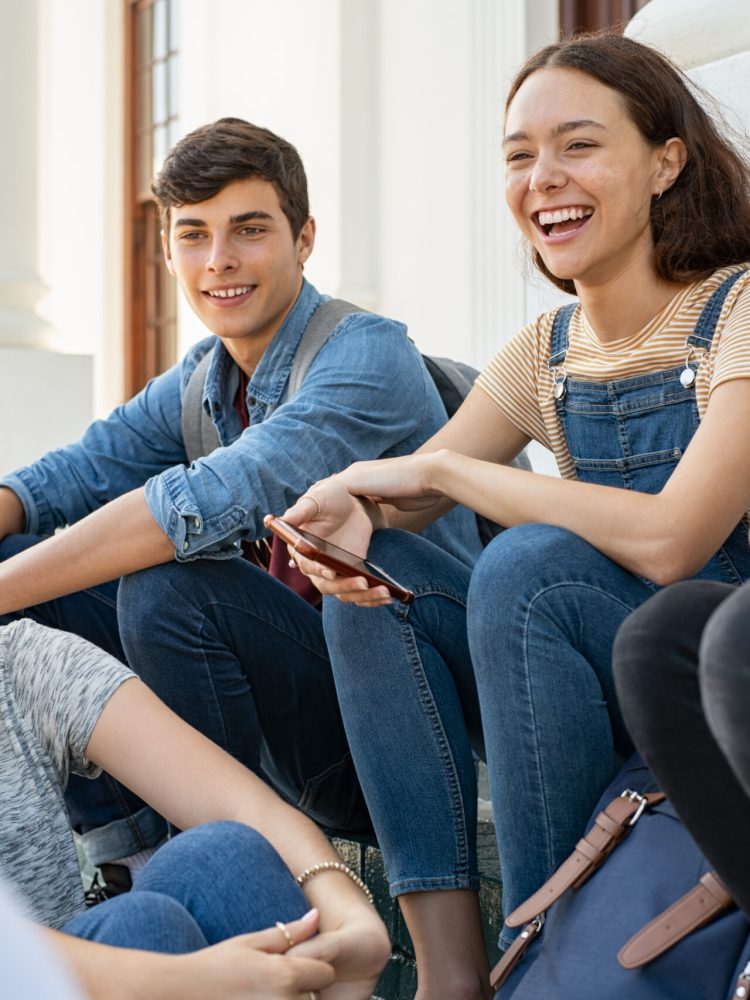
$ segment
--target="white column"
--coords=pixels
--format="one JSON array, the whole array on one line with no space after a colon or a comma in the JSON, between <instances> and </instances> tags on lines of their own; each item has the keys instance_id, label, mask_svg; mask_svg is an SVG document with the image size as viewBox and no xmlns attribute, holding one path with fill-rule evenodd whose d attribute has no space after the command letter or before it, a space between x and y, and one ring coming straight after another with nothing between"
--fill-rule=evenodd
<instances>
[{"instance_id":1,"label":"white column","mask_svg":"<svg viewBox=\"0 0 750 1000\"><path fill-rule=\"evenodd\" d=\"M52 332L37 315L36 307L45 290L38 272L38 183L37 174L38 152L38 0L1 0L3 30L0 34L0 92L5 96L0 105L0 128L4 150L0 191L0 215L3 237L0 241L0 345L19 347L48 348L53 346Z\"/></svg>"},{"instance_id":2,"label":"white column","mask_svg":"<svg viewBox=\"0 0 750 1000\"><path fill-rule=\"evenodd\" d=\"M92 369L90 356L57 353L58 339L36 310L46 290L39 273L40 141L40 11L38 0L0 0L0 94L0 134L3 138L3 157L0 169L0 223L3 231L0 241L0 475L29 462L47 450L75 439L91 419ZM86 278L82 275L80 291L84 295ZM77 252L71 235L71 253Z\"/></svg>"},{"instance_id":3,"label":"white column","mask_svg":"<svg viewBox=\"0 0 750 1000\"><path fill-rule=\"evenodd\" d=\"M746 0L712 0L710 12L703 0L652 0L630 21L626 33L631 37L665 52L719 104L719 109L730 127L742 134L750 134L750 11Z\"/></svg>"},{"instance_id":4,"label":"white column","mask_svg":"<svg viewBox=\"0 0 750 1000\"><path fill-rule=\"evenodd\" d=\"M376 312L382 305L380 300L381 204L380 149L381 127L380 88L380 0L370 0L366 3L352 3L345 0L341 5L340 83L340 145L341 167L340 216L340 279L338 295Z\"/></svg>"}]
</instances>

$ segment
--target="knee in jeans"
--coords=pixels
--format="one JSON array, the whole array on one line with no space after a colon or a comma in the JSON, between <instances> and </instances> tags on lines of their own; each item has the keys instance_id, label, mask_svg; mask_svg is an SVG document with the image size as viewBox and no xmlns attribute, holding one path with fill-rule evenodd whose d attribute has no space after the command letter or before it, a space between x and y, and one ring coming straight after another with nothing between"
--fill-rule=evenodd
<instances>
[{"instance_id":1,"label":"knee in jeans","mask_svg":"<svg viewBox=\"0 0 750 1000\"><path fill-rule=\"evenodd\" d=\"M481 600L483 594L500 592L510 598L519 593L528 593L530 583L533 587L542 572L547 573L557 567L564 571L573 550L589 544L567 530L546 524L524 524L506 530L496 537L483 551L473 571L469 600Z\"/></svg>"},{"instance_id":2,"label":"knee in jeans","mask_svg":"<svg viewBox=\"0 0 750 1000\"><path fill-rule=\"evenodd\" d=\"M123 643L128 649L128 644L148 641L153 628L161 626L172 616L183 613L189 596L195 594L195 587L183 591L180 578L182 566L176 563L168 563L136 572L121 579L118 591L117 604L118 623ZM181 591L178 596L176 589Z\"/></svg>"},{"instance_id":3,"label":"knee in jeans","mask_svg":"<svg viewBox=\"0 0 750 1000\"><path fill-rule=\"evenodd\" d=\"M225 877L226 871L249 865L267 870L284 866L274 847L256 830L242 823L227 820L208 823L185 831L163 845L149 863L138 883L149 889L159 889L162 883L168 887L172 881L172 872L189 870L201 873L201 878L211 882Z\"/></svg>"},{"instance_id":4,"label":"knee in jeans","mask_svg":"<svg viewBox=\"0 0 750 1000\"><path fill-rule=\"evenodd\" d=\"M165 573L169 566L156 566L122 577L118 592L118 613L133 613L142 609L152 608L155 601L163 602L165 581Z\"/></svg>"},{"instance_id":5,"label":"knee in jeans","mask_svg":"<svg viewBox=\"0 0 750 1000\"><path fill-rule=\"evenodd\" d=\"M184 953L205 947L206 941L192 917L180 903L169 896L156 892L144 890L125 894L109 900L75 918L65 926L64 931L74 936L114 946L177 953Z\"/></svg>"}]
</instances>

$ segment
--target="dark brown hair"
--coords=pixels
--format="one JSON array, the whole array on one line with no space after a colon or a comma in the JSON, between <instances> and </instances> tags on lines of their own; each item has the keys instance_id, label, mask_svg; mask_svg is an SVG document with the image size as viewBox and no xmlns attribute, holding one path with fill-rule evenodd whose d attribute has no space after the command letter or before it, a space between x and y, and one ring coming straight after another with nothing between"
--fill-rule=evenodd
<instances>
[{"instance_id":1,"label":"dark brown hair","mask_svg":"<svg viewBox=\"0 0 750 1000\"><path fill-rule=\"evenodd\" d=\"M199 128L184 137L172 148L152 186L159 209L164 230L168 230L170 208L200 202L211 198L230 182L257 177L272 183L295 240L309 217L309 206L306 173L296 148L270 131L237 118L223 118Z\"/></svg>"},{"instance_id":2,"label":"dark brown hair","mask_svg":"<svg viewBox=\"0 0 750 1000\"><path fill-rule=\"evenodd\" d=\"M750 260L750 170L746 158L733 148L695 97L695 88L669 59L648 46L614 33L581 36L545 47L530 58L513 80L506 103L506 113L520 87L530 75L541 68L560 67L582 71L621 95L632 120L648 144L656 147L672 137L682 138L688 150L687 162L675 182L660 198L651 200L651 222L657 270L662 278L680 283L700 279L719 267ZM533 251L534 264L557 286L567 292L575 293L573 280L556 278L546 267L537 251Z\"/></svg>"}]
</instances>

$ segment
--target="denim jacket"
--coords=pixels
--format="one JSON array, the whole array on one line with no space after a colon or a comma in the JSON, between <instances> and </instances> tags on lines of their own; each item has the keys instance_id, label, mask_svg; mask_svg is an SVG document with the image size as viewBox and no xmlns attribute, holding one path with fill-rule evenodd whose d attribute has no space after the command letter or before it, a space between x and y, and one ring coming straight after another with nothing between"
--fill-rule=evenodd
<instances>
[{"instance_id":1,"label":"denim jacket","mask_svg":"<svg viewBox=\"0 0 750 1000\"><path fill-rule=\"evenodd\" d=\"M79 442L48 453L32 465L16 470L1 481L18 495L24 507L27 533L50 535L57 527L75 522L112 499L144 485L147 504L156 522L172 541L178 561L201 557L226 558L239 555L240 541L268 534L261 521L267 512L281 513L315 482L346 467L354 461L412 453L446 421L441 400L403 324L367 312L345 316L313 362L298 393L285 403L284 393L296 349L306 325L323 297L306 281L297 300L265 352L248 386L246 399L251 425L243 432L233 404L239 380L239 370L219 340L211 335L193 346L179 364L149 382L143 390L104 419L92 423ZM204 397L223 446L188 467L181 427L182 397L189 377L204 355L214 347L214 355L208 369ZM474 516L463 508L455 508L424 533L466 563L472 564L480 549Z\"/></svg>"}]
</instances>

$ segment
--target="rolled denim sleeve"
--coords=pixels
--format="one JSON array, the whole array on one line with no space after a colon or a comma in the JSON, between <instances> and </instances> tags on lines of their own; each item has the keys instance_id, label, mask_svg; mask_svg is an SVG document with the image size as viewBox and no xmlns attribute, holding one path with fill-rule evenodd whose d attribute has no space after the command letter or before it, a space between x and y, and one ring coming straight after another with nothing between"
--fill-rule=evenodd
<instances>
[{"instance_id":1,"label":"rolled denim sleeve","mask_svg":"<svg viewBox=\"0 0 750 1000\"><path fill-rule=\"evenodd\" d=\"M174 466L146 483L146 499L153 517L175 544L176 559L187 560L199 557L227 558L237 554L240 541L268 534L261 521L266 513L281 513L319 479L334 473L357 460L411 452L443 422L445 414L416 348L408 339L403 325L371 314L355 314L345 318L316 357L297 395L264 418L262 405L251 416L251 425L230 445L217 450L186 468Z\"/></svg>"},{"instance_id":2,"label":"rolled denim sleeve","mask_svg":"<svg viewBox=\"0 0 750 1000\"><path fill-rule=\"evenodd\" d=\"M151 477L186 459L180 424L180 386L185 377L184 362L153 380L131 400L115 409L109 418L92 423L77 443L49 452L30 466L17 469L2 480L2 485L7 486L17 494L24 508L27 533L49 535L58 527L74 523L112 499L143 485Z\"/></svg>"}]
</instances>

